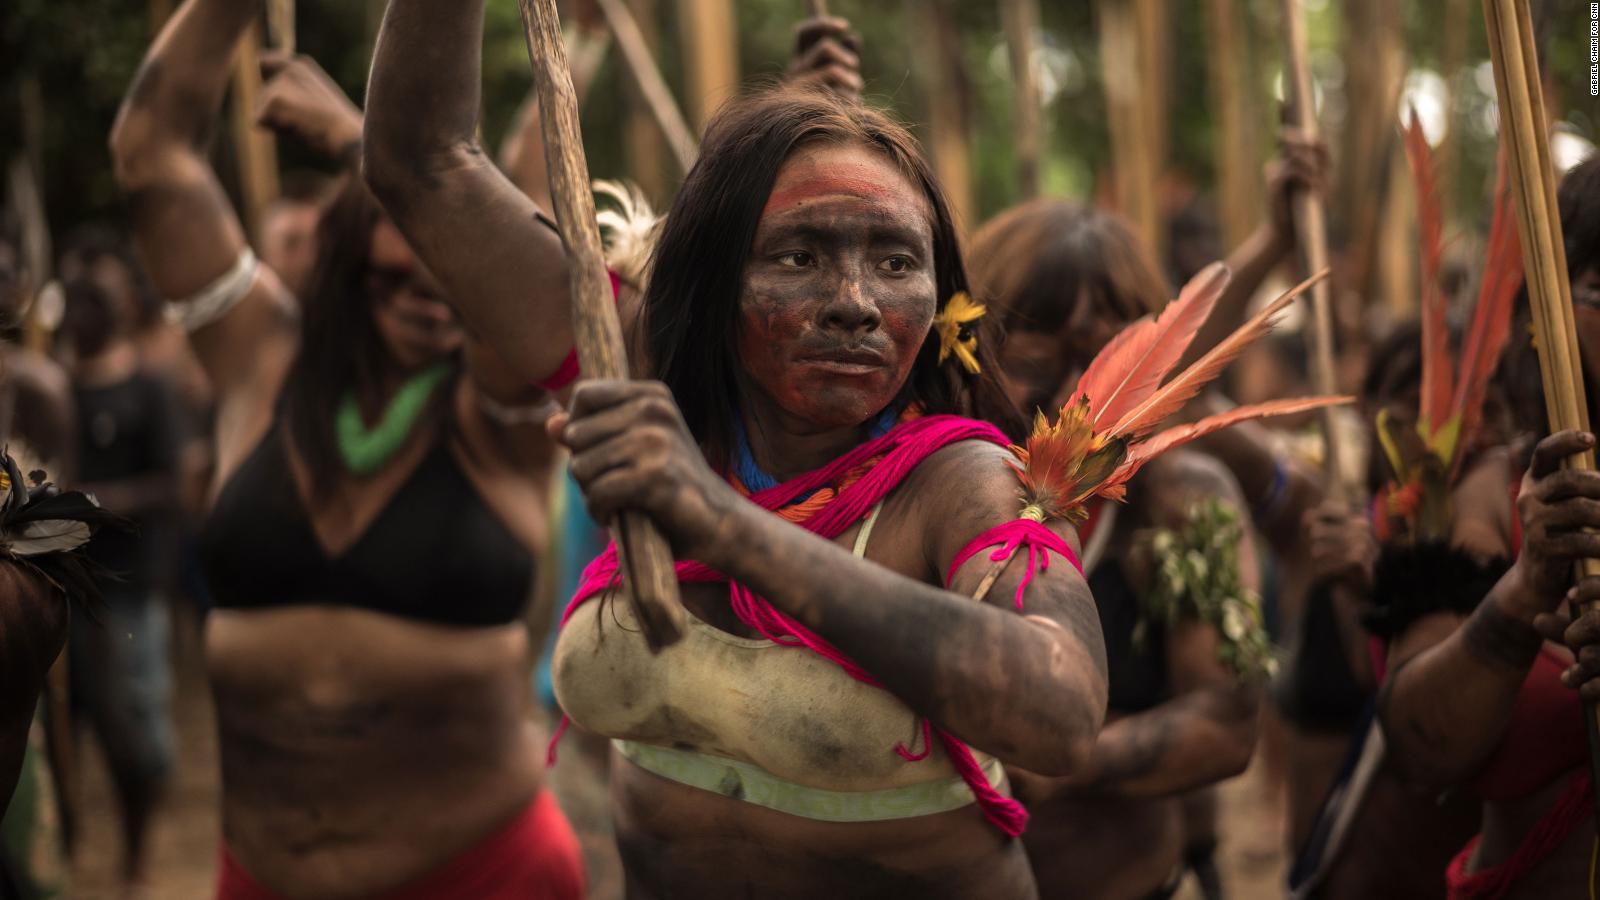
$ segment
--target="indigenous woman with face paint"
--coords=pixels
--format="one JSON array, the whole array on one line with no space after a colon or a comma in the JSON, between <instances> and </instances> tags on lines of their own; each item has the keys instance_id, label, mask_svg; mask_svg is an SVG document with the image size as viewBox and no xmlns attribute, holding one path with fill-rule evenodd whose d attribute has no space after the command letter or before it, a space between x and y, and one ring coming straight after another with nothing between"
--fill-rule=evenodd
<instances>
[{"instance_id":1,"label":"indigenous woman with face paint","mask_svg":"<svg viewBox=\"0 0 1600 900\"><path fill-rule=\"evenodd\" d=\"M1103 716L1105 677L1099 628L1066 524L1024 526L1006 437L991 422L1021 426L994 379L992 322L971 316L961 256L945 200L913 139L883 115L832 94L789 88L734 101L717 116L663 226L645 293L619 303L638 371L659 381L580 381L551 431L572 450L572 468L598 521L630 508L645 511L672 541L689 618L684 640L652 656L618 593L615 554L597 560L569 610L553 666L557 696L576 724L614 739L613 805L630 897L1036 897L1019 835L1027 815L1009 796L1003 762L1064 776L1084 764ZM445 0L394 0L385 16L370 84L364 163L368 180L465 316L530 381L567 367L572 341L563 262L560 239L484 160L476 143L482 6ZM982 603L971 598L997 553L1014 557Z\"/></svg>"},{"instance_id":2,"label":"indigenous woman with face paint","mask_svg":"<svg viewBox=\"0 0 1600 900\"><path fill-rule=\"evenodd\" d=\"M1196 612L1198 585L1178 590L1179 614L1158 608L1164 558L1172 555L1171 544L1154 544L1156 534L1170 535L1182 546L1204 531L1213 550L1206 565L1236 573L1238 600L1253 597L1258 578L1254 552L1242 526L1248 516L1237 484L1224 466L1205 454L1183 450L1166 453L1142 469L1129 486L1126 505L1095 500L1082 527L1085 567L1106 641L1110 709L1087 766L1064 778L1028 770L1025 761L1007 767L1018 795L1033 816L1024 839L1042 897L1136 898L1169 896L1184 872L1181 795L1237 774L1247 766L1254 747L1259 668L1229 665L1219 650L1240 638L1229 625ZM1012 399L1029 409L1058 410L1089 363L1124 326L1163 307L1169 294L1153 263L1126 226L1109 214L1043 199L1003 213L981 229L974 239L973 282L977 295L1000 307L1008 335L1001 359Z\"/></svg>"},{"instance_id":3,"label":"indigenous woman with face paint","mask_svg":"<svg viewBox=\"0 0 1600 900\"><path fill-rule=\"evenodd\" d=\"M187 0L158 36L124 103L111 141L118 179L129 200L145 265L183 323L218 393L216 481L201 542L216 606L204 621L205 652L218 723L223 837L218 898L440 897L578 898L582 879L573 835L542 783L543 741L529 719L529 634L523 618L533 586L534 555L546 532L545 489L555 450L542 425L551 407L546 392L513 375L462 327L439 285L357 179L350 179L321 216L318 259L305 297L291 297L275 272L257 265L207 159L203 138L211 131L228 82L230 49L261 10L256 2ZM311 63L298 59L267 83L263 116L333 156L352 157L360 139L360 114Z\"/></svg>"}]
</instances>

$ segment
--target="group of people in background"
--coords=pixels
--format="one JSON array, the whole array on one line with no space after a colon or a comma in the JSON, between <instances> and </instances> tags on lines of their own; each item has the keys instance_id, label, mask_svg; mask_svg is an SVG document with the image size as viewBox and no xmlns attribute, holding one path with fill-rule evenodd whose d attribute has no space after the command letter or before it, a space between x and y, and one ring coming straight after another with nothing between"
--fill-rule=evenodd
<instances>
[{"instance_id":1,"label":"group of people in background","mask_svg":"<svg viewBox=\"0 0 1600 900\"><path fill-rule=\"evenodd\" d=\"M147 51L108 140L126 224L81 228L59 254L60 325L46 349L0 344L0 431L10 451L119 516L80 549L102 587L82 599L20 554L0 558L0 789L16 781L0 832L0 898L49 897L52 856L113 851L76 842L75 742L97 740L115 786L123 896L153 896L149 837L183 753L173 730L173 645L197 642L215 714L221 807L216 899L678 897L1156 898L1231 895L1218 870L1217 787L1256 762L1274 791L1266 829L1291 857L1286 897L1479 899L1592 895L1597 837L1582 702L1600 694L1600 617L1565 610L1600 596L1600 579L1572 580L1574 561L1600 556L1600 474L1561 468L1593 435L1549 432L1522 300L1448 471L1419 483L1394 444L1427 405L1434 326L1398 322L1374 338L1336 419L1240 423L1150 460L1116 501L1094 498L1044 523L1019 514L1016 452L1035 414L1063 416L1086 369L1117 364L1125 328L1160 317L1182 288L1230 271L1183 359L1191 362L1236 330L1298 259L1292 196L1328 189L1324 147L1288 130L1266 175L1264 222L1236 249L1177 239L1164 262L1113 212L1050 197L1005 210L963 236L930 162L908 129L862 99L859 41L840 18L807 19L783 80L728 101L705 130L697 161L661 217L625 186L600 185L613 291L635 380L585 379L575 356L567 252L552 213L537 106L530 104L498 155L480 146L482 0L388 0L362 109L307 57L266 57L260 121L324 155L331 175L305 177L246 228L208 155L240 37L262 14L260 0L183 0ZM655 653L642 637L602 527L624 510L645 512L672 544L687 618L683 640ZM1561 179L1561 222L1584 369L1600 385L1600 157ZM1227 390L1207 388L1175 415L1189 423L1244 402L1307 393L1304 356L1293 333L1253 348ZM1363 484L1328 474L1309 435L1334 421L1366 451ZM33 297L17 235L0 232L0 314L14 322ZM604 808L567 797L583 779ZM574 771L554 790L547 756Z\"/></svg>"}]
</instances>

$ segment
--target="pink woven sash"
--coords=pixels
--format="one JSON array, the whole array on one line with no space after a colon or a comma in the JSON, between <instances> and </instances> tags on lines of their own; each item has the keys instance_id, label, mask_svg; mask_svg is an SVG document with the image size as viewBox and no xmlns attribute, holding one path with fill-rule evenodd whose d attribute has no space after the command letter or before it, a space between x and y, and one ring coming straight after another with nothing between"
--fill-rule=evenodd
<instances>
[{"instance_id":1,"label":"pink woven sash","mask_svg":"<svg viewBox=\"0 0 1600 900\"><path fill-rule=\"evenodd\" d=\"M773 512L819 489L835 485L846 473L877 457L882 457L870 470L798 526L827 539L837 538L887 496L924 460L943 447L964 440L980 440L1004 446L1009 442L992 425L955 416L927 416L906 421L817 470L751 496L750 501ZM831 644L745 587L710 567L690 560L674 564L680 583L729 583L731 607L740 620L763 637L781 646L805 648L840 666L851 677L880 688L882 684ZM1022 833L1029 815L1021 805L992 788L968 745L923 720L923 748L919 753L901 744L893 749L906 761L923 760L931 750L930 731L936 731L956 771L971 788L986 818L1012 837ZM962 563L987 547L1000 547L990 559L1005 560L1023 545L1029 549L1028 568L1016 595L1017 609L1022 609L1022 594L1036 567L1047 568L1049 552L1058 553L1078 568L1078 560L1065 540L1037 523L1019 519L983 533L964 550L951 570L951 578ZM580 605L621 582L615 545L610 545L584 572L580 586L561 618L563 627ZM551 743L552 753L566 722Z\"/></svg>"}]
</instances>

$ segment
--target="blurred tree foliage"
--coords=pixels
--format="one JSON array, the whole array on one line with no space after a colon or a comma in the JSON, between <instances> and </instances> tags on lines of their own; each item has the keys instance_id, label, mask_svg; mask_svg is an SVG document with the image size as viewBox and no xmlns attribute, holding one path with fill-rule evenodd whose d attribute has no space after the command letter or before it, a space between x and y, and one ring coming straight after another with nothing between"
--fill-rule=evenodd
<instances>
[{"instance_id":1,"label":"blurred tree foliage","mask_svg":"<svg viewBox=\"0 0 1600 900\"><path fill-rule=\"evenodd\" d=\"M149 7L120 0L5 0L0 5L0 157L10 159L22 149L19 96L26 81L36 82L44 99L40 153L50 220L57 235L86 220L118 215L105 145L117 104L153 32ZM1038 61L1046 94L1044 188L1051 194L1088 198L1110 159L1093 2L1044 2ZM1010 134L1010 77L996 3L962 1L950 5L964 42L960 71L964 73L978 211L984 218L1011 202L1015 194ZM1213 182L1214 139L1207 91L1204 4L1170 0L1169 163L1175 178L1206 188ZM912 123L924 121L927 104L914 79L907 18L923 0L894 4L864 0L834 0L831 10L850 19L863 37L868 97ZM1453 188L1460 210L1481 208L1494 151L1481 13L1474 0L1449 0L1466 4L1467 44L1464 68L1445 77L1457 89L1450 118L1462 159ZM300 48L318 59L354 98L363 95L371 42L382 7L381 0L300 0L297 13ZM1562 111L1575 130L1593 141L1600 123L1600 105L1587 93L1587 3L1583 0L1535 0L1554 108ZM484 133L493 146L528 89L527 62L514 0L490 0L485 48ZM737 0L741 69L748 80L782 72L792 48L793 27L805 12L799 0ZM622 79L627 77L615 53L607 54L583 112L588 158L596 176L624 176ZM1275 87L1279 65L1277 0L1236 0L1248 12L1245 36L1264 159L1269 154L1278 117ZM1340 0L1307 0L1314 68L1323 92L1326 128L1336 129L1343 72L1339 56ZM1437 68L1441 59L1440 3L1415 1L1404 4L1404 39L1409 67ZM662 70L675 90L682 91L675 2L659 2ZM303 148L279 145L282 162L289 168L320 165ZM225 146L219 152L219 169L227 173Z\"/></svg>"}]
</instances>

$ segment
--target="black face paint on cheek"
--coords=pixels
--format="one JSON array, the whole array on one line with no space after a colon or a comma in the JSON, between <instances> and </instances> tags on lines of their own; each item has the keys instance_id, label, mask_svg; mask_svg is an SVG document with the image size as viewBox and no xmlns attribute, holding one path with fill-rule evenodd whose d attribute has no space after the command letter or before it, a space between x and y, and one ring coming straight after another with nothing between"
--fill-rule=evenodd
<instances>
[{"instance_id":1,"label":"black face paint on cheek","mask_svg":"<svg viewBox=\"0 0 1600 900\"><path fill-rule=\"evenodd\" d=\"M860 286L879 315L875 327L856 331L825 325L824 307L841 287L827 278L786 275L771 277L758 273L748 276L741 303L738 348L745 374L754 388L788 414L819 427L844 427L862 424L891 403L906 380L930 328L934 308L931 279L908 279L885 286L868 283ZM829 362L844 354L865 352L875 355L876 361L864 371L841 371ZM925 290L916 282L927 281Z\"/></svg>"}]
</instances>

